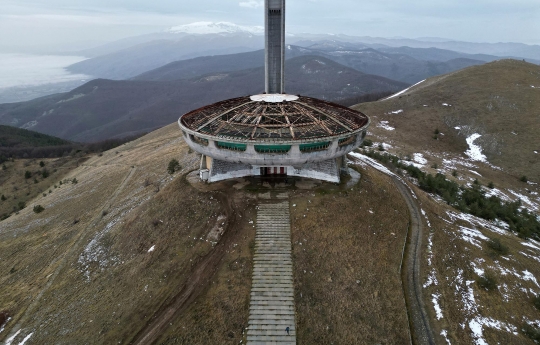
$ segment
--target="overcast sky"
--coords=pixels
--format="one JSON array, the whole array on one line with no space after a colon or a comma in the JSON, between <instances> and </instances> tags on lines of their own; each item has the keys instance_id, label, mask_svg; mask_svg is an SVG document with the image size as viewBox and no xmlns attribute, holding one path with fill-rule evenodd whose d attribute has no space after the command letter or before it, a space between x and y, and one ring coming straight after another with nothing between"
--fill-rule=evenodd
<instances>
[{"instance_id":1,"label":"overcast sky","mask_svg":"<svg viewBox=\"0 0 540 345\"><path fill-rule=\"evenodd\" d=\"M519 42L531 44L540 44L540 0L379 0L375 1L355 0L287 0L287 31L294 33L338 33L361 36L392 37L438 37L477 42ZM82 42L86 44L106 42L125 37L160 31L168 27L199 21L227 21L242 25L263 25L262 0L49 0L0 0L0 46L59 45Z\"/></svg>"}]
</instances>

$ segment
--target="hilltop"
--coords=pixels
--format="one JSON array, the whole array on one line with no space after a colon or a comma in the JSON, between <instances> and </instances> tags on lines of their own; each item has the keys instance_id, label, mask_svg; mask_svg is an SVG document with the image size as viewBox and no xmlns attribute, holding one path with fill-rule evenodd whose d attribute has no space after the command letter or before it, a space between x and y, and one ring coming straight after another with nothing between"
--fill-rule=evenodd
<instances>
[{"instance_id":1,"label":"hilltop","mask_svg":"<svg viewBox=\"0 0 540 345\"><path fill-rule=\"evenodd\" d=\"M540 66L516 60L500 60L480 66L471 67L452 73L427 79L394 97L379 102L362 104L356 107L376 120L371 130L385 140L388 144L400 146L405 154L412 154L414 150L425 150L440 167L445 165L441 153L448 152L457 155L462 159L467 157L464 153L470 148L466 140L472 140L472 135L477 134L474 144L480 148L487 162L517 177L525 175L538 182L540 174L540 138L538 134L540 127L538 112L540 105ZM437 129L443 134L434 135Z\"/></svg>"},{"instance_id":2,"label":"hilltop","mask_svg":"<svg viewBox=\"0 0 540 345\"><path fill-rule=\"evenodd\" d=\"M353 156L366 166L411 182L423 190L415 192L424 220L422 283L421 287L435 337L453 344L488 343L510 343L531 344L537 341L540 330L538 303L540 292L538 264L540 256L540 243L538 239L540 200L538 151L540 140L537 134L540 123L537 112L540 100L537 85L540 81L540 67L522 61L502 60L427 79L384 100L354 106L372 117L372 123L365 148ZM531 221L533 233L523 227L516 227L514 222L500 213L491 213L495 204ZM452 201L455 196L462 201Z\"/></svg>"},{"instance_id":3,"label":"hilltop","mask_svg":"<svg viewBox=\"0 0 540 345\"><path fill-rule=\"evenodd\" d=\"M245 342L253 259L255 213L258 200L268 198L274 188L254 181L234 180L207 186L197 182L196 171L200 157L186 146L175 123L113 150L87 157L86 161L68 171L61 179L56 177L49 182L58 186L49 193L35 197L18 213L3 221L0 232L0 269L7 274L0 276L0 310L7 318L1 338L14 337L17 342L29 336L29 343L51 342L130 343L152 318L178 299L187 298L161 334L160 343L184 342L213 344ZM387 177L365 170L361 178L338 186L314 181L298 181L296 188L290 188L296 294L301 329L299 339L308 343L337 341L343 343L357 342L360 338L359 330L374 342L401 343L407 339L407 316L400 290L399 268L407 221L405 205ZM174 158L179 161L180 169L171 175L167 171L167 163ZM39 213L32 211L38 204L45 209ZM374 215L390 215L382 220ZM321 314L322 305L327 311Z\"/></svg>"}]
</instances>

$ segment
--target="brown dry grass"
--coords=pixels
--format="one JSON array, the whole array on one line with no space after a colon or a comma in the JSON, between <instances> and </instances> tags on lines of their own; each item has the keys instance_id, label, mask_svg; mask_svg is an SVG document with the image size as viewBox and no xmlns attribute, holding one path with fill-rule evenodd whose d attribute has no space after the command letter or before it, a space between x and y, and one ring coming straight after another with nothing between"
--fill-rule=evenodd
<instances>
[{"instance_id":1,"label":"brown dry grass","mask_svg":"<svg viewBox=\"0 0 540 345\"><path fill-rule=\"evenodd\" d=\"M539 184L527 184L519 181L520 175L527 175L534 183L540 179L538 148L540 144L538 133L540 126L536 115L540 99L537 87L540 82L540 70L538 66L515 60L503 60L432 78L391 100L358 105L356 108L371 116L374 125L369 129L373 140L392 144L391 153L403 158L417 152L422 153L428 162L422 170L433 174L439 172L460 184L466 184L478 179L485 187L490 182L513 200L518 200L509 190L518 192L540 205ZM439 331L445 330L453 344L469 344L473 342L470 322L476 318L483 317L503 322L515 328L517 336L511 332L495 330L492 326L483 326L483 337L489 343L532 343L520 331L525 320L539 322L540 315L531 302L533 296L540 293L540 287L535 282L518 277L526 271L539 278L538 261L540 251L524 246L521 240L509 233L502 235L464 221L449 221L446 211L456 211L436 202L421 191L417 191L432 226L433 246L425 256L426 261L432 255L433 267L423 265L424 283L429 271L433 268L439 281L439 285L426 287L424 297L439 341L445 342ZM480 248L464 241L459 226L473 227L489 238L497 238L511 250L508 256L502 257L493 254L485 240L479 240ZM463 153L467 150L466 137L475 132L483 135L476 143L481 145L490 163L502 168L498 169L484 163L474 162L473 166L466 166ZM499 290L489 292L481 289L475 281L478 277L472 266L494 272ZM438 294L444 318L437 320L431 299ZM462 300L472 289L476 307L467 308ZM443 165L443 159L453 159L458 174L457 178L450 176L453 169ZM383 119L396 130L388 131L376 126ZM442 131L437 140L433 139L435 129ZM396 114L389 113L403 108L403 113ZM441 103L449 103L452 107L445 107ZM524 203L530 210L535 207ZM462 130L456 130L454 126L461 126ZM438 169L431 167L434 163L438 165ZM469 126L469 132L462 126Z\"/></svg>"},{"instance_id":2,"label":"brown dry grass","mask_svg":"<svg viewBox=\"0 0 540 345\"><path fill-rule=\"evenodd\" d=\"M145 323L144 319L163 303L187 276L192 262L211 249L211 244L198 239L222 211L219 201L194 190L181 178L174 179L166 171L168 161L175 156L180 162L186 173L198 162L196 154L187 154L188 148L180 139L176 126L172 125L150 135L89 160L85 165L71 171L65 178L76 177L80 183L67 185L39 202L46 208L42 213L36 214L29 208L2 222L0 247L0 270L7 273L1 276L0 309L10 310L14 317L7 325L6 334L18 321L41 291L43 295L34 309L22 320L23 334L35 331L31 341L40 342L72 343L84 338L91 343L115 342L130 337ZM147 253L151 245L155 245L155 252ZM151 186L144 183L148 178L152 181ZM44 290L48 281L52 285ZM156 196L157 186L162 187Z\"/></svg>"},{"instance_id":3,"label":"brown dry grass","mask_svg":"<svg viewBox=\"0 0 540 345\"><path fill-rule=\"evenodd\" d=\"M540 123L536 112L540 105L540 89L531 87L540 85L540 66L516 60L501 60L479 66L474 66L442 76L432 77L400 96L384 101L360 104L354 107L370 116L373 122L370 131L388 143L398 145L402 150L404 155L416 152L424 152L462 154L468 147L465 138L475 132L483 135L476 143L481 145L490 162L504 169L516 178L525 175L537 182L540 177L540 155L533 152L540 151ZM378 127L378 122L388 120L390 126L395 127L396 131L388 131ZM436 129L445 134L439 136L439 140L434 140L433 136ZM404 111L399 114L388 114L399 109ZM454 126L461 126L462 130L456 130ZM442 106L443 102L452 106Z\"/></svg>"},{"instance_id":4,"label":"brown dry grass","mask_svg":"<svg viewBox=\"0 0 540 345\"><path fill-rule=\"evenodd\" d=\"M36 202L42 197L44 192L47 195L54 193L58 187L63 187L60 183L69 172L77 167L78 163L86 159L82 157L72 156L52 159L18 159L13 162L10 161L3 163L7 170L0 170L0 196L4 195L7 200L0 200L0 217L6 214L8 215L19 211L18 202L28 203L30 200L37 199ZM51 174L46 178L37 173L45 169ZM32 173L31 178L26 179L25 174L26 170ZM41 161L45 163L44 167L39 166Z\"/></svg>"},{"instance_id":5,"label":"brown dry grass","mask_svg":"<svg viewBox=\"0 0 540 345\"><path fill-rule=\"evenodd\" d=\"M424 297L427 310L431 317L435 335L439 337L440 343L445 341L439 334L443 329L447 331L452 344L469 344L474 343L469 323L473 318L478 316L500 321L516 327L517 335L507 331L500 331L490 327L483 326L483 335L488 344L533 344L533 342L520 332L525 320L539 320L540 313L533 305L532 298L540 289L534 282L520 279L507 271L515 271L521 274L526 270L530 272L536 277L540 277L540 267L535 259L523 256L520 252L526 252L537 257L540 253L528 250L517 236L510 233L502 235L479 226L475 226L488 238L497 238L510 249L508 255L501 256L494 253L484 240L479 241L481 247L474 246L461 238L459 226L472 227L468 222L460 221L448 223L447 211L456 212L452 208L438 203L421 191L416 191L420 202L426 213L432 228L425 225L426 231L424 243L428 243L428 237L431 233L434 247L424 253L425 260L423 266L423 282L427 281L428 272L434 268L439 285L431 285L424 289ZM496 278L498 289L494 291L485 291L475 282L478 276L470 262L474 262L477 267L493 272ZM472 288L477 309L473 311L466 308L463 299L468 293L468 286ZM443 319L437 320L432 301L432 294L440 294L439 302L443 315ZM432 253L432 267L427 266L427 257Z\"/></svg>"},{"instance_id":6,"label":"brown dry grass","mask_svg":"<svg viewBox=\"0 0 540 345\"><path fill-rule=\"evenodd\" d=\"M405 203L388 177L373 171L362 170L361 182L351 190L323 187L315 191L298 191L291 195L291 203L297 206L291 208L296 310L299 344L390 344L407 343L409 338L406 311L399 272L403 245L407 230L408 215Z\"/></svg>"},{"instance_id":7,"label":"brown dry grass","mask_svg":"<svg viewBox=\"0 0 540 345\"><path fill-rule=\"evenodd\" d=\"M80 183L64 185L45 198L37 199L46 209L38 215L28 208L1 223L0 242L0 310L8 310L13 317L2 335L7 335L19 320L24 329L17 340L34 331L30 342L66 344L85 342L90 344L128 342L142 329L152 315L170 302L186 282L200 258L212 251L212 244L204 240L226 210L219 195L228 194L238 213L234 235L210 285L200 287L200 294L184 313L175 319L159 341L168 344L217 344L246 342L242 331L247 326L254 229L248 221L255 217L253 201L263 187L249 185L238 191L228 182L203 191L193 188L183 176L197 165L199 159L180 139L175 124L92 159L66 174L65 178L77 178ZM408 218L406 206L389 178L371 169L363 170L361 182L351 189L321 182L312 190L290 189L295 289L299 344L352 344L375 343L395 344L408 342L408 326L399 273L399 267ZM495 259L504 267L540 274L536 261L519 253L529 252L516 237L496 235L481 229L487 236L498 237L510 247L509 262L492 257L487 249L473 247L457 237L456 225L443 222L447 209L417 190L421 205L427 212L433 231L433 264L441 285L425 288L426 307L434 320L435 316L430 296L439 292L444 318L433 323L437 334L446 329L454 344L471 343L470 331L460 325L467 320L460 300L467 287L457 289L451 278L462 268L464 280L476 279L470 261L482 257L484 266L495 266ZM509 302L504 300L501 293L483 291L472 285L482 315L518 326L524 316L536 321L539 312L530 303L531 291L539 290L533 283L498 273L499 285L506 284L511 290ZM528 343L526 337L484 329L487 342ZM171 158L179 159L183 170L173 177L165 171ZM43 290L35 309L21 319L25 311ZM425 264L424 281L429 269Z\"/></svg>"},{"instance_id":8,"label":"brown dry grass","mask_svg":"<svg viewBox=\"0 0 540 345\"><path fill-rule=\"evenodd\" d=\"M255 230L249 222L257 217L253 206L254 196L249 196L242 192L236 193L229 189L224 192L229 194L235 201L235 208L240 216L233 226L236 232L218 269L209 286L203 287L204 293L180 316L176 319L157 343L164 344L238 344L241 340L245 343L245 330L248 320L253 260L253 254Z\"/></svg>"}]
</instances>

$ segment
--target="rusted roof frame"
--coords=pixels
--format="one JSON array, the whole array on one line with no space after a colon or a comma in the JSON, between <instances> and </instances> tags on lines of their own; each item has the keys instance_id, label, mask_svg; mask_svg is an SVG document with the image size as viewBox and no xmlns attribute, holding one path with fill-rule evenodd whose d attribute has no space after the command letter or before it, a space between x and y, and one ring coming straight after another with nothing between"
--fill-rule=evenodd
<instances>
[{"instance_id":1,"label":"rusted roof frame","mask_svg":"<svg viewBox=\"0 0 540 345\"><path fill-rule=\"evenodd\" d=\"M250 103L257 103L253 101L251 101L245 104L242 104L216 116L213 117L203 125L199 127L196 131L198 131L202 128L218 119L222 116L246 105Z\"/></svg>"}]
</instances>

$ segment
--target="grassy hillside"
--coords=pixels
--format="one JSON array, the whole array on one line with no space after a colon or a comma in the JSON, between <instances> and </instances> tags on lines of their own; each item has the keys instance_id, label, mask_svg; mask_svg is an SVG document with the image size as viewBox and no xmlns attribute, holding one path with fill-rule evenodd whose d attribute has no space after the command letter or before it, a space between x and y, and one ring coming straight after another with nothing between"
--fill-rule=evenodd
<instances>
[{"instance_id":1,"label":"grassy hillside","mask_svg":"<svg viewBox=\"0 0 540 345\"><path fill-rule=\"evenodd\" d=\"M74 155L61 158L43 159L24 159L10 160L2 162L0 170L0 219L4 219L13 214L18 213L28 206L28 202L33 199L41 196L45 197L63 186L64 183L71 184L73 180L66 180L65 177L70 171L77 167L79 163L86 159L80 155Z\"/></svg>"},{"instance_id":2,"label":"grassy hillside","mask_svg":"<svg viewBox=\"0 0 540 345\"><path fill-rule=\"evenodd\" d=\"M51 193L32 197L23 210L0 223L0 285L0 311L7 322L0 338L4 340L17 327L22 329L15 339L19 342L29 335L29 343L130 343L153 317L188 291L193 291L161 334L160 343L237 344L245 339L248 311L254 240L254 220L258 198L267 198L272 187L249 180L232 180L210 185L196 183L196 167L200 158L182 142L176 123L136 140L91 158L50 181ZM409 220L404 202L388 177L351 156L352 164L362 174L359 181L346 179L339 185L304 180L288 188L291 208L295 295L299 343L407 343L407 317L400 280L400 262ZM534 296L540 292L536 277L540 277L537 261L540 256L540 245L533 241L525 242L499 224L463 214L410 184L423 211L425 231L421 277L424 285L423 295L439 343L448 338L455 344L469 344L482 339L488 342L534 344L524 329L529 322L533 327L540 314L534 305ZM472 169L493 180L499 193L512 195L505 189L510 183L505 172L486 166L458 166L456 181L472 183ZM165 169L172 158L180 160L181 170L170 176ZM494 282L496 289L486 290L481 279L487 271ZM221 229L226 231L216 245L211 234ZM490 244L491 239L498 239L506 251ZM32 211L37 204L45 209L39 213ZM486 190L484 177L478 177ZM422 169L433 171L427 163Z\"/></svg>"},{"instance_id":3,"label":"grassy hillside","mask_svg":"<svg viewBox=\"0 0 540 345\"><path fill-rule=\"evenodd\" d=\"M46 196L39 195L29 200L26 208L0 223L0 271L5 272L0 278L0 308L9 318L0 337L4 341L16 326L22 328L15 341L19 342L32 333L28 343L129 343L155 314L177 298L191 283L194 293L163 332L161 343L238 344L244 337L248 314L254 231L253 224L257 199L267 197L270 188L259 184L234 180L207 186L195 183L187 174L197 166L200 157L189 150L181 139L177 125L173 124L119 148L94 156L64 176L61 180L77 178L77 183L64 183ZM407 337L406 311L400 290L399 263L407 229L406 210L395 189L384 176L364 172L361 181L340 185L306 182L290 189L295 265L295 290L301 328L298 341L306 343L322 342L353 343L361 342L363 332L368 332L371 342L402 343ZM165 169L172 157L180 160L181 170L170 176ZM211 234L219 229L226 230L217 245ZM41 213L32 212L36 204L45 208ZM390 213L391 217L377 218Z\"/></svg>"},{"instance_id":4,"label":"grassy hillside","mask_svg":"<svg viewBox=\"0 0 540 345\"><path fill-rule=\"evenodd\" d=\"M262 67L233 72L221 72L198 77L193 79L161 82L149 81L124 81L94 80L66 94L55 95L23 103L0 105L0 123L22 126L26 124L33 130L76 141L90 142L148 132L176 121L183 113L220 100L264 92L264 71ZM345 99L355 95L386 91L395 91L404 88L407 84L372 75L368 75L321 57L303 56L289 60L287 64L286 91L292 93L333 100Z\"/></svg>"},{"instance_id":5,"label":"grassy hillside","mask_svg":"<svg viewBox=\"0 0 540 345\"><path fill-rule=\"evenodd\" d=\"M460 71L441 76L430 78L398 96L384 101L361 104L356 108L371 116L375 121L372 132L385 138L386 142L390 144L394 143L403 148L404 154L410 154L419 149L431 152L435 155L445 152L461 155L468 149L467 138L476 133L480 135L473 143L480 146L489 163L499 167L518 178L524 175L536 182L540 181L540 118L537 113L540 106L540 66L516 60L500 60L480 66L470 67ZM395 130L386 130L380 125L382 121ZM437 163L441 164L443 157L439 156ZM441 131L440 135L435 134L436 130Z\"/></svg>"},{"instance_id":6,"label":"grassy hillside","mask_svg":"<svg viewBox=\"0 0 540 345\"><path fill-rule=\"evenodd\" d=\"M0 147L8 147L12 148L17 147L33 147L56 146L69 144L69 142L65 140L40 133L10 126L0 125Z\"/></svg>"},{"instance_id":7,"label":"grassy hillside","mask_svg":"<svg viewBox=\"0 0 540 345\"><path fill-rule=\"evenodd\" d=\"M183 143L176 123L141 138L88 159L60 176L54 175L38 183L47 183L52 193L30 195L25 208L0 223L0 317L1 341L18 329L16 344L29 336L29 343L130 343L153 317L180 299L187 298L161 333L160 343L245 344L252 268L256 206L259 198L267 198L273 187L250 180L231 180L209 185L197 183L196 168L200 158ZM400 279L400 262L409 224L408 210L384 168L358 153L368 153L362 149L349 157L352 167L362 174L358 181L346 178L340 185L304 180L292 186L275 185L290 195L298 342L307 344L330 343L343 344L406 343L408 337L407 316ZM540 241L520 238L504 221L479 218L446 203L444 194L437 190L426 193L418 179L387 160L388 169L405 180L422 211L424 232L421 261L422 293L437 343L468 344L475 343L534 344L540 333ZM527 127L530 113L517 111L535 103L536 81L540 79L535 66L515 61L501 61L426 81L391 99L358 106L372 118L369 138L374 144L364 149L396 156L400 164L409 164L488 197L494 196L505 202L521 201L517 209L539 215L540 189L533 174L528 182L520 181L518 173L526 164L515 158L512 168L502 158L497 162L482 141L478 142L489 162L474 160L463 153L469 148L466 139L476 132L489 138L490 118L501 125L514 126L501 120L502 113L514 108L514 122L524 121L517 136L532 135ZM490 78L497 87L491 110L484 111L489 103L467 97L495 92L475 78ZM305 70L322 74L333 65L317 59L304 62ZM166 170L169 159L178 159L182 168L171 176ZM519 152L521 148L506 138L500 152ZM211 234L225 230L217 244ZM39 213L32 211L37 204L45 208ZM8 187L26 183L19 178Z\"/></svg>"},{"instance_id":8,"label":"grassy hillside","mask_svg":"<svg viewBox=\"0 0 540 345\"><path fill-rule=\"evenodd\" d=\"M420 206L424 225L424 231L421 278L423 298L431 320L431 324L438 343L466 344L481 343L534 344L540 331L538 296L540 289L537 279L540 275L538 263L540 256L540 243L535 240L524 240L509 230L508 225L498 220L487 220L462 212L447 204L435 193L427 193L417 187L417 179L387 163L387 168L361 155L354 155L353 162L365 168L379 170L384 174L404 175ZM494 193L499 196L509 194L503 172L499 171L494 180L497 187L478 186L485 194ZM459 181L471 181L469 167L458 166L456 170ZM538 215L540 199L536 198L532 203L523 203L524 207ZM427 165L421 170L431 170ZM539 193L536 185L533 193ZM479 169L480 173L485 173L485 169Z\"/></svg>"},{"instance_id":9,"label":"grassy hillside","mask_svg":"<svg viewBox=\"0 0 540 345\"><path fill-rule=\"evenodd\" d=\"M490 215L489 206L492 202L513 205L517 212L539 218L540 200L538 152L540 119L537 114L540 98L537 87L540 82L540 67L520 61L504 60L429 79L392 98L355 106L372 118L368 144L363 152L379 159L392 171L421 188L413 187L423 211L426 232L422 271L425 303L431 315L434 332L442 343L449 341L453 344L490 343L534 344L540 333L540 313L537 301L540 294L538 262L540 257L540 243L534 239L524 240L527 236L538 237ZM465 199L471 205L462 208L451 200L452 195ZM404 165L413 166L430 175L431 179L413 173L415 168L405 169ZM524 174L528 180L520 180Z\"/></svg>"}]
</instances>

